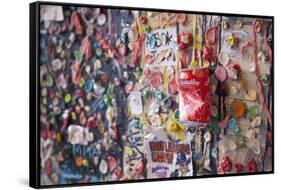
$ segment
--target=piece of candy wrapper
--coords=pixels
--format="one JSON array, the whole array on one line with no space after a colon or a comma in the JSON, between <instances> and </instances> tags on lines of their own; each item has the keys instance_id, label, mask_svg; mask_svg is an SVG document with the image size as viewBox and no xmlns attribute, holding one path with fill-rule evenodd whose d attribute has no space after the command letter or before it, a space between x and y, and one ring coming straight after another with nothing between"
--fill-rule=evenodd
<instances>
[{"instance_id":1,"label":"piece of candy wrapper","mask_svg":"<svg viewBox=\"0 0 281 190\"><path fill-rule=\"evenodd\" d=\"M209 73L208 68L197 68L195 69L189 69L181 71L179 77L179 90L180 94L179 99L180 121L183 122L189 126L193 126L204 125L208 123L210 119L211 113L211 99L210 92Z\"/></svg>"}]
</instances>

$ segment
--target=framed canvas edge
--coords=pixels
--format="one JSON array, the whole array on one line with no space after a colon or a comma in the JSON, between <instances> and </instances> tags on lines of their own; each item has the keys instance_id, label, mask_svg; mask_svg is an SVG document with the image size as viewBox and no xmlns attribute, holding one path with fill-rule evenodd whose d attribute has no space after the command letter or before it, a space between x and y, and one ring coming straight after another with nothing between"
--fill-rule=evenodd
<instances>
[{"instance_id":1,"label":"framed canvas edge","mask_svg":"<svg viewBox=\"0 0 281 190\"><path fill-rule=\"evenodd\" d=\"M29 46L30 50L29 59L29 115L29 186L35 188L40 188L40 139L38 138L40 135L38 128L39 124L39 116L40 112L38 103L39 103L39 77L39 45L38 41L39 37L39 3L35 2L29 4Z\"/></svg>"},{"instance_id":2,"label":"framed canvas edge","mask_svg":"<svg viewBox=\"0 0 281 190\"><path fill-rule=\"evenodd\" d=\"M75 187L83 186L104 185L147 182L170 181L192 179L214 178L221 177L229 177L248 176L270 174L275 174L275 168L274 161L275 163L274 144L275 144L274 123L274 71L274 16L264 15L258 15L234 13L211 12L205 11L193 11L173 9L164 9L141 7L136 7L108 5L101 5L77 3L56 2L42 1L37 1L29 4L29 49L29 67L30 71L29 76L29 186L38 189L52 188ZM147 11L168 12L179 13L212 15L225 16L244 17L253 18L272 19L272 64L271 68L272 104L272 138L272 170L268 171L248 173L222 174L199 176L180 177L170 178L144 179L120 181L109 181L105 182L83 183L65 184L51 185L40 185L40 137L40 133L39 129L40 121L40 111L39 107L40 103L40 84L39 75L40 77L39 63L40 47L39 49L40 29L40 5L52 5L73 6L117 9L138 10Z\"/></svg>"}]
</instances>

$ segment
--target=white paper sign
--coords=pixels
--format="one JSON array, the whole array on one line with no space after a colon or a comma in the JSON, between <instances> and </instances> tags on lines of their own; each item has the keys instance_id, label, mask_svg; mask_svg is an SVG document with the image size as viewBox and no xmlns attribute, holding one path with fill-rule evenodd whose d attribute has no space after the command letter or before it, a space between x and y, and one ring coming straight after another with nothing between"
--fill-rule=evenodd
<instances>
[{"instance_id":1,"label":"white paper sign","mask_svg":"<svg viewBox=\"0 0 281 190\"><path fill-rule=\"evenodd\" d=\"M145 151L147 158L147 178L162 178L179 177L192 176L193 171L192 164L192 159L191 148L190 144L187 140L177 143L166 139L162 139L151 134L149 134L145 139L144 143Z\"/></svg>"},{"instance_id":2,"label":"white paper sign","mask_svg":"<svg viewBox=\"0 0 281 190\"><path fill-rule=\"evenodd\" d=\"M145 42L145 55L149 55L153 56L153 62L148 65L148 66L155 67L163 66L176 65L177 63L176 49L177 45L175 41L177 35L175 26L174 28L164 29L158 29L153 31L148 35L147 36Z\"/></svg>"},{"instance_id":3,"label":"white paper sign","mask_svg":"<svg viewBox=\"0 0 281 190\"><path fill-rule=\"evenodd\" d=\"M40 19L46 21L63 21L64 19L63 10L62 6L46 5L41 5L40 12Z\"/></svg>"},{"instance_id":4,"label":"white paper sign","mask_svg":"<svg viewBox=\"0 0 281 190\"><path fill-rule=\"evenodd\" d=\"M131 92L128 99L129 102L128 102L131 113L131 114L135 115L139 115L143 113L143 108L142 104L141 93L139 92Z\"/></svg>"}]
</instances>

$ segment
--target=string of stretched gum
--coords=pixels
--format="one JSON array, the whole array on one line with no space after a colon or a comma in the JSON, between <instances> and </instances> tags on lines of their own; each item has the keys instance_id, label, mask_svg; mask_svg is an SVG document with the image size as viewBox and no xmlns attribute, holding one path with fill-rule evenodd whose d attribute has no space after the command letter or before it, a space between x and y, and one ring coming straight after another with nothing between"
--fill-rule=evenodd
<instances>
[{"instance_id":1,"label":"string of stretched gum","mask_svg":"<svg viewBox=\"0 0 281 190\"><path fill-rule=\"evenodd\" d=\"M92 57L92 50L93 48L89 39L87 35L82 41L80 48L80 51L85 55L85 59L88 60Z\"/></svg>"},{"instance_id":2,"label":"string of stretched gum","mask_svg":"<svg viewBox=\"0 0 281 190\"><path fill-rule=\"evenodd\" d=\"M253 22L252 28L253 36L254 55L254 61L257 84L258 89L259 101L262 107L262 109L266 117L271 128L272 128L272 118L268 108L265 102L264 97L262 90L262 84L259 75L258 65L257 56L257 43L256 41L257 39L255 27L255 23L257 22L256 18Z\"/></svg>"},{"instance_id":3,"label":"string of stretched gum","mask_svg":"<svg viewBox=\"0 0 281 190\"><path fill-rule=\"evenodd\" d=\"M206 31L205 36L205 37L207 44L212 45L216 44L215 43L217 30L217 26L213 26L215 27L211 27Z\"/></svg>"},{"instance_id":4,"label":"string of stretched gum","mask_svg":"<svg viewBox=\"0 0 281 190\"><path fill-rule=\"evenodd\" d=\"M195 61L195 53L196 47L195 49L197 39L196 38L196 15L193 15L192 20L193 32L192 30L193 41L193 45L192 58L192 62Z\"/></svg>"},{"instance_id":5,"label":"string of stretched gum","mask_svg":"<svg viewBox=\"0 0 281 190\"><path fill-rule=\"evenodd\" d=\"M267 39L266 41L267 37L267 31L265 25L264 27L264 33L265 45L267 50L269 54L269 62L271 66L272 64L272 51L270 45L269 46Z\"/></svg>"},{"instance_id":6,"label":"string of stretched gum","mask_svg":"<svg viewBox=\"0 0 281 190\"><path fill-rule=\"evenodd\" d=\"M241 53L243 58L245 58L245 53L246 49L250 47L252 45L247 41L242 45L241 49Z\"/></svg>"},{"instance_id":7,"label":"string of stretched gum","mask_svg":"<svg viewBox=\"0 0 281 190\"><path fill-rule=\"evenodd\" d=\"M134 67L141 53L142 47L142 45L146 37L146 34L144 33L140 35L134 42L132 52L132 56L130 65Z\"/></svg>"},{"instance_id":8,"label":"string of stretched gum","mask_svg":"<svg viewBox=\"0 0 281 190\"><path fill-rule=\"evenodd\" d=\"M185 68L187 65L187 50L183 49L184 50L180 50L179 54L180 52L180 57L179 55L180 59L180 66L181 68Z\"/></svg>"},{"instance_id":9,"label":"string of stretched gum","mask_svg":"<svg viewBox=\"0 0 281 190\"><path fill-rule=\"evenodd\" d=\"M200 25L198 28L198 42L196 43L199 43L195 45L198 47L196 47L199 53L198 54L198 58L200 67L203 67L202 60L202 45L203 47L202 40L202 28ZM202 22L203 21L198 19L200 18L198 17L196 18L199 20L198 22L196 23L202 23ZM200 22L199 21L201 21L201 22Z\"/></svg>"},{"instance_id":10,"label":"string of stretched gum","mask_svg":"<svg viewBox=\"0 0 281 190\"><path fill-rule=\"evenodd\" d=\"M78 35L82 35L83 33L83 27L80 21L80 20L79 16L77 12L73 12L71 16L71 24L72 28L74 25L77 36Z\"/></svg>"}]
</instances>

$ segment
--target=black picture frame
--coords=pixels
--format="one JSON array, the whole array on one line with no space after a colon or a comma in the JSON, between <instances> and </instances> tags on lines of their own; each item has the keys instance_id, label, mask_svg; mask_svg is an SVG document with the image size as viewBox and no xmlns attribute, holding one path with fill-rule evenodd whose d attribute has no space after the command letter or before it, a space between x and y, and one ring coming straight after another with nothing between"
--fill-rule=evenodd
<instances>
[{"instance_id":1,"label":"black picture frame","mask_svg":"<svg viewBox=\"0 0 281 190\"><path fill-rule=\"evenodd\" d=\"M196 179L207 178L241 176L250 175L273 174L274 172L274 103L274 16L256 15L240 14L226 13L210 12L198 11L176 10L162 9L138 7L115 6L105 5L101 5L69 3L56 2L40 1L29 4L29 70L29 84L30 88L29 95L29 183L30 187L37 188L71 187L95 185L118 184L126 183L147 182L160 181L175 180ZM152 11L162 12L185 13L192 14L215 15L223 16L256 18L267 19L272 19L272 61L271 74L272 96L272 118L273 122L272 133L272 171L248 173L225 174L221 175L196 176L176 178L178 177L170 178L146 179L140 180L114 181L90 183L68 184L56 185L40 186L40 132L39 128L40 124L40 111L39 107L40 103L40 73L39 69L40 41L40 5L57 5L102 8L135 10Z\"/></svg>"}]
</instances>

